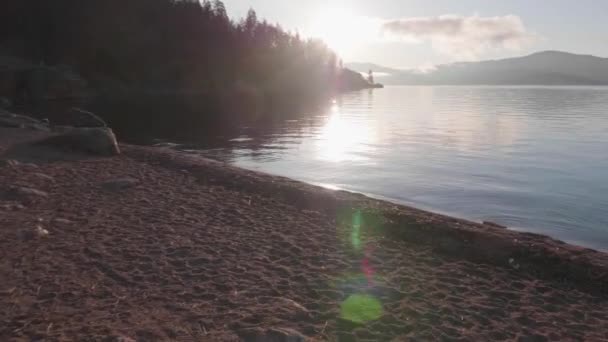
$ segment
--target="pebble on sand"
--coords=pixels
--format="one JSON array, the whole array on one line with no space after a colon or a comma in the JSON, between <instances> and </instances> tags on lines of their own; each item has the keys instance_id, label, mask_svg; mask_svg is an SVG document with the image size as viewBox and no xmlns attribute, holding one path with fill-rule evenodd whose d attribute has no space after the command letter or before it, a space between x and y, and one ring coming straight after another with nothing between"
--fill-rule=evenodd
<instances>
[{"instance_id":1,"label":"pebble on sand","mask_svg":"<svg viewBox=\"0 0 608 342\"><path fill-rule=\"evenodd\" d=\"M52 223L62 225L69 225L73 224L73 222L67 219L61 218L54 218L52 221Z\"/></svg>"},{"instance_id":2,"label":"pebble on sand","mask_svg":"<svg viewBox=\"0 0 608 342\"><path fill-rule=\"evenodd\" d=\"M38 225L33 229L25 229L20 231L19 234L19 238L23 241L29 241L38 238L44 238L49 236L49 231L43 228L39 225Z\"/></svg>"},{"instance_id":3,"label":"pebble on sand","mask_svg":"<svg viewBox=\"0 0 608 342\"><path fill-rule=\"evenodd\" d=\"M103 183L102 186L103 188L108 190L115 191L124 190L135 186L139 184L139 180L129 177L123 177L125 178L120 178L109 180Z\"/></svg>"}]
</instances>

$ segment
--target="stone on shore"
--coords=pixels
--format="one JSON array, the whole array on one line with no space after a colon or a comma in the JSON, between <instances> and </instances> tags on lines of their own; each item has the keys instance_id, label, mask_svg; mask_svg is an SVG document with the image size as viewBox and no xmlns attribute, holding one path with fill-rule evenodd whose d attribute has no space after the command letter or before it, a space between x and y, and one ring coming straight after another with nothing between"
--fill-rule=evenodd
<instances>
[{"instance_id":1,"label":"stone on shore","mask_svg":"<svg viewBox=\"0 0 608 342\"><path fill-rule=\"evenodd\" d=\"M50 221L54 224L66 226L64 225L70 225L74 223L73 221L67 219L61 218L55 218Z\"/></svg>"},{"instance_id":2,"label":"stone on shore","mask_svg":"<svg viewBox=\"0 0 608 342\"><path fill-rule=\"evenodd\" d=\"M70 119L71 125L75 127L107 127L106 122L98 116L91 112L78 108L73 107L67 113Z\"/></svg>"},{"instance_id":3,"label":"stone on shore","mask_svg":"<svg viewBox=\"0 0 608 342\"><path fill-rule=\"evenodd\" d=\"M1 122L5 122L8 124L7 125L11 124L15 125L16 124L26 125L27 124L43 124L42 122L38 120L25 115L21 115L5 111L0 110L0 118ZM10 127L17 127L19 126L7 126Z\"/></svg>"},{"instance_id":4,"label":"stone on shore","mask_svg":"<svg viewBox=\"0 0 608 342\"><path fill-rule=\"evenodd\" d=\"M28 116L16 114L5 111L0 110L0 127L17 128L27 128L42 131L50 131L48 123L32 118Z\"/></svg>"},{"instance_id":5,"label":"stone on shore","mask_svg":"<svg viewBox=\"0 0 608 342\"><path fill-rule=\"evenodd\" d=\"M120 150L115 136L113 132L110 128L100 128L75 128L67 131L61 134L50 137L37 142L38 145L52 147L75 152L83 152L89 154L105 156L111 156L120 154Z\"/></svg>"},{"instance_id":6,"label":"stone on shore","mask_svg":"<svg viewBox=\"0 0 608 342\"><path fill-rule=\"evenodd\" d=\"M21 163L16 160L10 159L0 159L0 167L16 167L20 165Z\"/></svg>"},{"instance_id":7,"label":"stone on shore","mask_svg":"<svg viewBox=\"0 0 608 342\"><path fill-rule=\"evenodd\" d=\"M264 340L276 341L287 342L303 342L307 340L307 338L299 332L295 330L287 328L274 328L268 330Z\"/></svg>"},{"instance_id":8,"label":"stone on shore","mask_svg":"<svg viewBox=\"0 0 608 342\"><path fill-rule=\"evenodd\" d=\"M5 108L5 109L11 107L11 102L8 98L4 97L0 97L0 109Z\"/></svg>"},{"instance_id":9,"label":"stone on shore","mask_svg":"<svg viewBox=\"0 0 608 342\"><path fill-rule=\"evenodd\" d=\"M43 228L39 225L38 225L33 229L25 229L21 230L18 234L19 238L23 241L29 241L34 239L38 239L45 238L49 236L49 231Z\"/></svg>"},{"instance_id":10,"label":"stone on shore","mask_svg":"<svg viewBox=\"0 0 608 342\"><path fill-rule=\"evenodd\" d=\"M123 178L120 178L107 181L102 184L103 188L108 190L117 191L122 190L133 187L139 184L139 180L133 178L127 177Z\"/></svg>"},{"instance_id":11,"label":"stone on shore","mask_svg":"<svg viewBox=\"0 0 608 342\"><path fill-rule=\"evenodd\" d=\"M307 337L302 334L294 329L286 328L272 328L264 330L263 329L252 329L242 330L240 334L243 339L247 341L262 342L303 342L308 341Z\"/></svg>"},{"instance_id":12,"label":"stone on shore","mask_svg":"<svg viewBox=\"0 0 608 342\"><path fill-rule=\"evenodd\" d=\"M48 193L37 189L26 187L16 187L14 186L0 192L0 198L7 200L12 200L29 202L37 198L44 198L48 197Z\"/></svg>"}]
</instances>

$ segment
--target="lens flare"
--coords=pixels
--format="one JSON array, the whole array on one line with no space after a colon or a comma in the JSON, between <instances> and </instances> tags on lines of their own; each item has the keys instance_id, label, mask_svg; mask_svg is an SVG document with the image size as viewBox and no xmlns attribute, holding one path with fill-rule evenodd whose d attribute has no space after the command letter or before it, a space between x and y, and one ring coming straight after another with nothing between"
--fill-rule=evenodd
<instances>
[{"instance_id":1,"label":"lens flare","mask_svg":"<svg viewBox=\"0 0 608 342\"><path fill-rule=\"evenodd\" d=\"M378 300L371 296L363 294L354 294L347 298L341 305L341 318L356 323L364 323L379 319L383 313L383 309L382 305Z\"/></svg>"}]
</instances>

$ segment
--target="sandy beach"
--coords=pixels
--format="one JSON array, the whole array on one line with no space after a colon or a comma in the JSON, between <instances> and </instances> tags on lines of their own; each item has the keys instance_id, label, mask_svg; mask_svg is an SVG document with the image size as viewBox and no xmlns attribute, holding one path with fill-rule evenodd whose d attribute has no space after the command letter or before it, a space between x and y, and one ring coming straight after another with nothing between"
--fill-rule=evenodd
<instances>
[{"instance_id":1,"label":"sandy beach","mask_svg":"<svg viewBox=\"0 0 608 342\"><path fill-rule=\"evenodd\" d=\"M121 145L122 155L105 158L68 154L46 159L43 151L19 146L45 134L17 129L0 129L0 340L7 341L375 341L403 340L522 341L608 341L608 255L541 236L465 221L344 192L331 191L284 178L262 174L165 149Z\"/></svg>"}]
</instances>

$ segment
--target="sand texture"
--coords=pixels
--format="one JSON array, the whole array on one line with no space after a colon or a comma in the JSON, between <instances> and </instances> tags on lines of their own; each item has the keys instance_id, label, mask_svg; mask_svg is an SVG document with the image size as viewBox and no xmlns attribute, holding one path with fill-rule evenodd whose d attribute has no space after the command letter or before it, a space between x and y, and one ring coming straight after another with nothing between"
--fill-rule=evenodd
<instances>
[{"instance_id":1,"label":"sand texture","mask_svg":"<svg viewBox=\"0 0 608 342\"><path fill-rule=\"evenodd\" d=\"M107 158L57 154L45 159L45 151L17 145L37 137L15 130L1 129L0 138L0 208L0 341L301 341L383 341L398 340L492 341L509 340L532 341L608 341L608 257L603 253L568 245L539 235L518 233L492 226L472 223L343 192L334 192L282 178L252 172L166 150L122 145L123 155Z\"/></svg>"}]
</instances>

